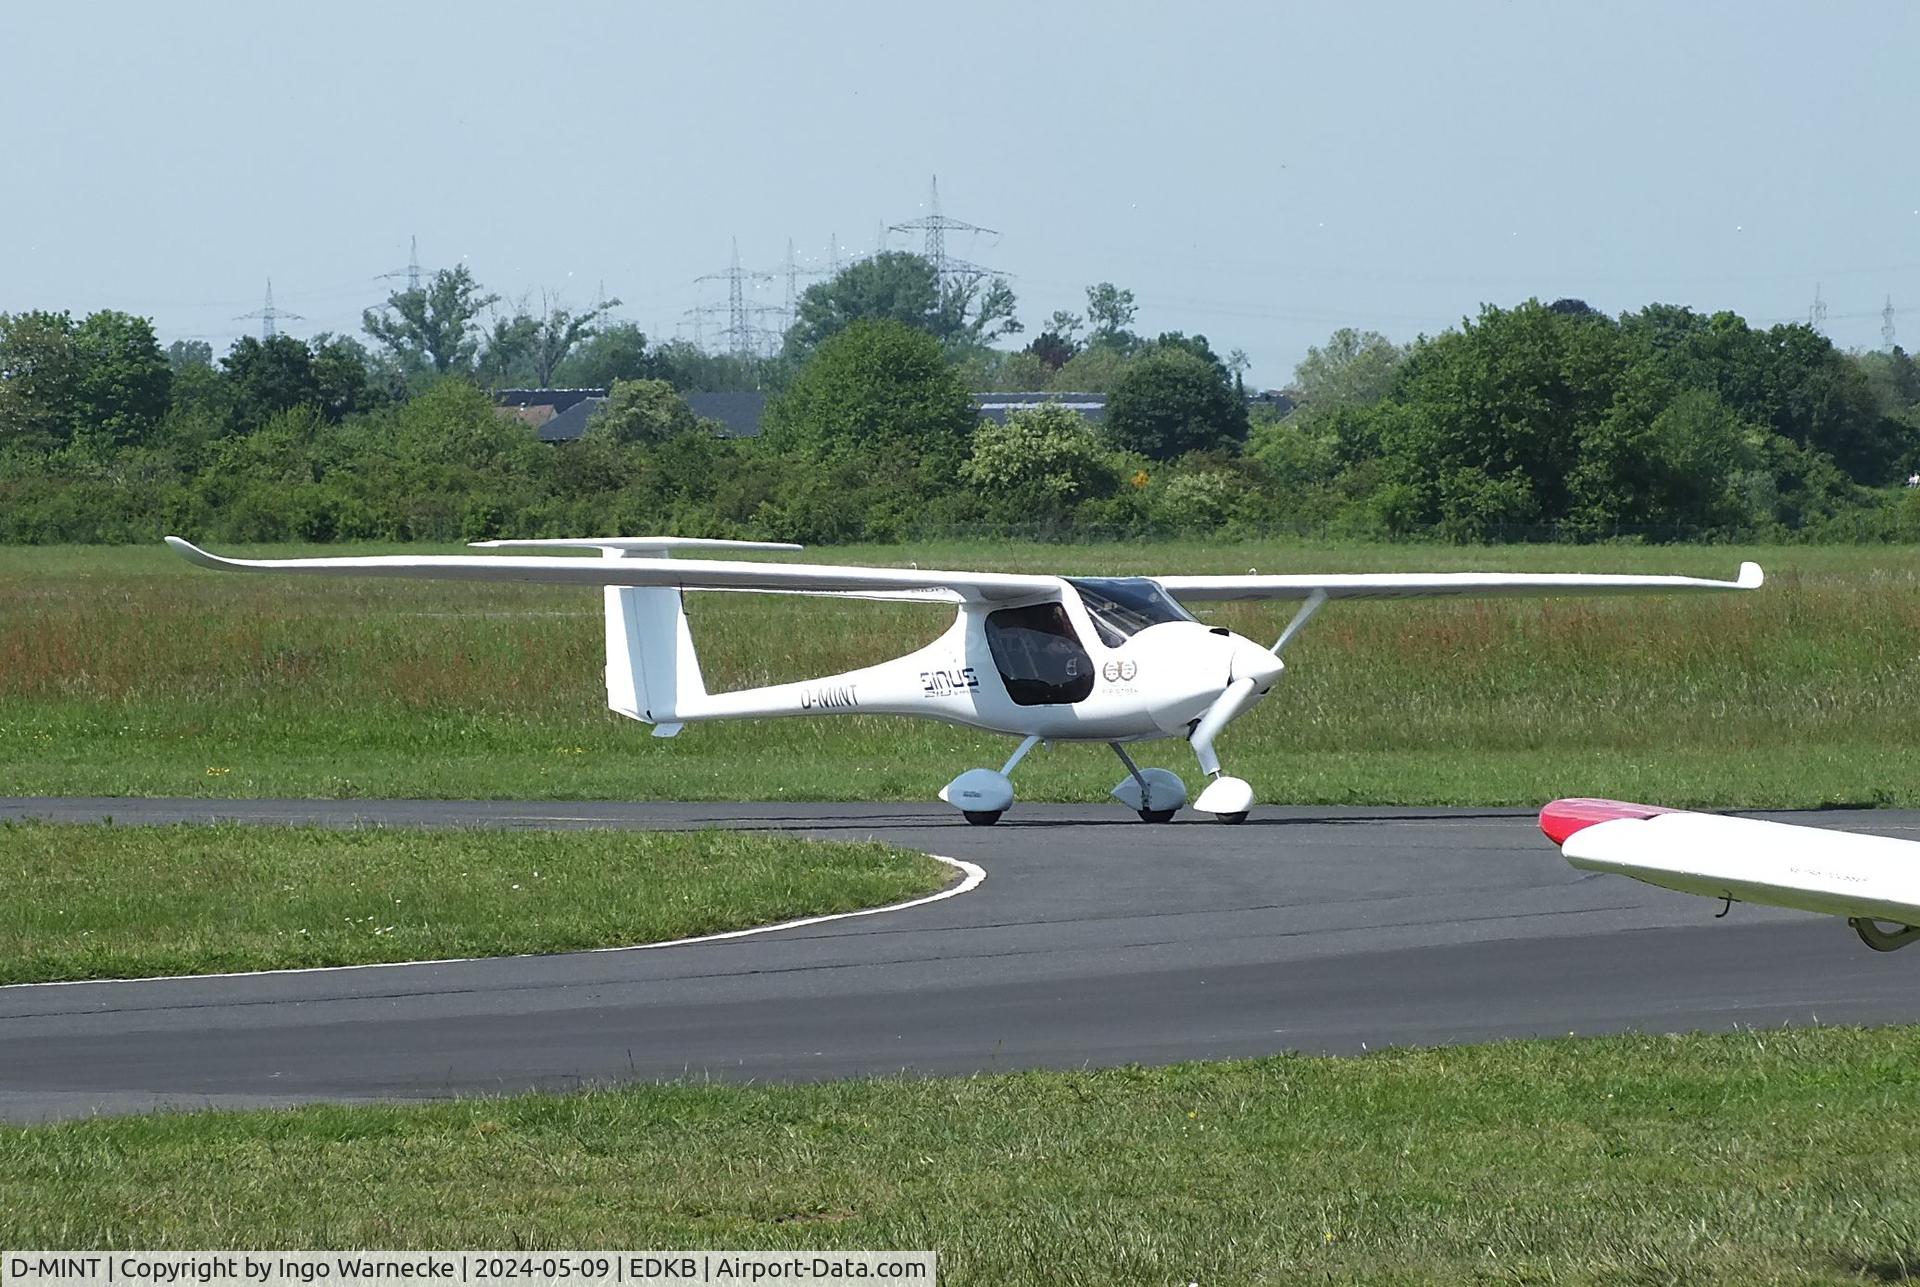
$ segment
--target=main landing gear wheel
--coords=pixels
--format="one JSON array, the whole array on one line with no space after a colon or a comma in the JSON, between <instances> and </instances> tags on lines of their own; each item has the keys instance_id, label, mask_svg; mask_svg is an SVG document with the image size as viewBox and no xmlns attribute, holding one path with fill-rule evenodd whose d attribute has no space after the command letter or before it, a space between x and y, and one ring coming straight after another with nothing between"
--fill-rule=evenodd
<instances>
[{"instance_id":1,"label":"main landing gear wheel","mask_svg":"<svg viewBox=\"0 0 1920 1287\"><path fill-rule=\"evenodd\" d=\"M1138 814L1142 821L1151 824L1167 823L1171 821L1179 810L1175 809L1138 809Z\"/></svg>"},{"instance_id":2,"label":"main landing gear wheel","mask_svg":"<svg viewBox=\"0 0 1920 1287\"><path fill-rule=\"evenodd\" d=\"M983 827L992 825L998 821L1002 815L1003 811L963 811L963 816L970 825Z\"/></svg>"},{"instance_id":3,"label":"main landing gear wheel","mask_svg":"<svg viewBox=\"0 0 1920 1287\"><path fill-rule=\"evenodd\" d=\"M1236 825L1244 822L1250 814L1246 811L1219 814L1216 819L1223 824Z\"/></svg>"}]
</instances>

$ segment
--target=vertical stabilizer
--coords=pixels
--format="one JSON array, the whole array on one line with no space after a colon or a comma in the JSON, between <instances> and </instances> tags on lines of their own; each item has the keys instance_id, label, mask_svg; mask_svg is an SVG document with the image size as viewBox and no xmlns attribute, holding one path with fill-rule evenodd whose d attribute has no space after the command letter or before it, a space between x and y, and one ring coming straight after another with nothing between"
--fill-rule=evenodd
<instances>
[{"instance_id":1,"label":"vertical stabilizer","mask_svg":"<svg viewBox=\"0 0 1920 1287\"><path fill-rule=\"evenodd\" d=\"M680 719L692 713L706 693L685 614L681 591L672 587L605 587L606 683L609 708L626 716L656 725L656 735L671 736Z\"/></svg>"}]
</instances>

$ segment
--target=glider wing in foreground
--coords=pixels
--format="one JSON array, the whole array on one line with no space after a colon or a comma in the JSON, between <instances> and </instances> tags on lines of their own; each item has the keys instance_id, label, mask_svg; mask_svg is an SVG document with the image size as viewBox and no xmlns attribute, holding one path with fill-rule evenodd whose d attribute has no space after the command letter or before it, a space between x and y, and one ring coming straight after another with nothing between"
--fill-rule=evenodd
<instances>
[{"instance_id":1,"label":"glider wing in foreground","mask_svg":"<svg viewBox=\"0 0 1920 1287\"><path fill-rule=\"evenodd\" d=\"M1889 952L1920 937L1920 842L1774 822L1672 810L1654 806L1598 799L1563 799L1547 805L1540 814L1540 827L1575 868L1625 875L1658 886L1719 899L1780 906L1846 917L1866 945Z\"/></svg>"}]
</instances>

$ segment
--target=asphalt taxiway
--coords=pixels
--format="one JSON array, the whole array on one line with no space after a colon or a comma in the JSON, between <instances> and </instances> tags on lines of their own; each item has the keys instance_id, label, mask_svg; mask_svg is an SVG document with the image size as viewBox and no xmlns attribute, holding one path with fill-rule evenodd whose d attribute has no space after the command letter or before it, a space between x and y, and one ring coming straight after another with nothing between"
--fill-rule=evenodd
<instances>
[{"instance_id":1,"label":"asphalt taxiway","mask_svg":"<svg viewBox=\"0 0 1920 1287\"><path fill-rule=\"evenodd\" d=\"M27 799L0 800L0 819L592 828L742 826L800 836L884 839L979 865L988 878L964 895L904 910L670 948L252 975L0 988L0 1117L23 1120L150 1108L430 1097L647 1079L778 1080L1150 1062L1631 1030L1663 1032L1788 1024L1920 1021L1919 954L1872 954L1839 919L1739 905L1722 921L1713 902L1570 869L1524 810L1263 808L1239 828L1198 820L1149 827L1119 807L1019 805L995 828L969 828L942 805ZM1920 812L1838 812L1776 816L1822 826L1916 836Z\"/></svg>"}]
</instances>

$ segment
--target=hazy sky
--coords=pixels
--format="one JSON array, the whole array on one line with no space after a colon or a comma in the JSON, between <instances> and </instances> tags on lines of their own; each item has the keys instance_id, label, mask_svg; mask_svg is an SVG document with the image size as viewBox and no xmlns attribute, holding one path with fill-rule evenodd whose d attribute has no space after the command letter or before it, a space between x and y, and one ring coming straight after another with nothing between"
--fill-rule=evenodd
<instances>
[{"instance_id":1,"label":"hazy sky","mask_svg":"<svg viewBox=\"0 0 1920 1287\"><path fill-rule=\"evenodd\" d=\"M1283 384L1306 348L1343 324L1406 338L1447 327L1481 303L1574 295L1611 312L1657 300L1736 310L1757 321L1805 319L1818 284L1841 346L1877 348L1889 294L1903 345L1920 348L1920 10L1912 3L1006 5L378 4L11 4L0 10L0 100L6 189L0 203L0 310L114 307L152 316L163 338L205 337L223 351L271 278L290 331L355 330L416 233L427 268L465 259L482 282L510 298L547 286L589 303L601 282L652 335L673 336L690 306L725 302L725 285L692 279L725 268L735 234L746 267L777 267L791 236L802 258L823 265L830 233L855 251L873 248L881 225L918 217L937 171L945 212L1000 231L951 239L948 251L1010 273L1029 329L1104 278L1136 292L1141 330L1182 329L1249 352L1260 384ZM784 281L756 295L782 304Z\"/></svg>"}]
</instances>

